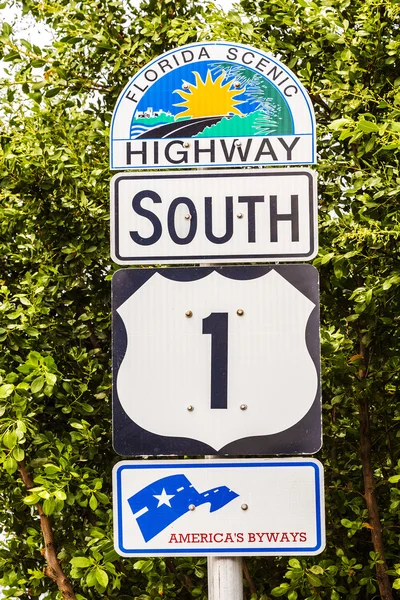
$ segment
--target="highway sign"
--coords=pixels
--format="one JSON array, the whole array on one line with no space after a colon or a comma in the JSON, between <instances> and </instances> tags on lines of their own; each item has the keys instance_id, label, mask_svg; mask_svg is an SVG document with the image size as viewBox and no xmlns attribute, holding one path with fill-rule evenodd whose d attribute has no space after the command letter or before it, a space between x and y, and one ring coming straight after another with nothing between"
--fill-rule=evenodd
<instances>
[{"instance_id":1,"label":"highway sign","mask_svg":"<svg viewBox=\"0 0 400 600\"><path fill-rule=\"evenodd\" d=\"M115 465L113 472L114 541L116 552L123 556L225 556L266 555L271 556L314 555L324 551L325 535L322 464L314 459L288 459L284 460L272 459L221 460L123 461Z\"/></svg>"},{"instance_id":2,"label":"highway sign","mask_svg":"<svg viewBox=\"0 0 400 600\"><path fill-rule=\"evenodd\" d=\"M157 264L217 262L250 262L301 261L313 259L317 253L317 211L316 172L304 169L237 170L134 173L125 173L114 176L111 183L111 257L117 264Z\"/></svg>"},{"instance_id":3,"label":"highway sign","mask_svg":"<svg viewBox=\"0 0 400 600\"><path fill-rule=\"evenodd\" d=\"M115 450L121 455L272 454L304 454L317 452L321 444L321 418L319 370L318 272L310 265L284 265L278 266L214 267L151 269L121 269L114 274L112 282L113 318L113 432Z\"/></svg>"},{"instance_id":4,"label":"highway sign","mask_svg":"<svg viewBox=\"0 0 400 600\"><path fill-rule=\"evenodd\" d=\"M114 110L111 126L110 155L110 169L186 168L184 167L312 164L316 162L315 141L315 119L311 101L306 90L292 72L276 58L257 49L232 42L220 41L195 43L173 49L152 60L134 75L121 93Z\"/></svg>"}]
</instances>

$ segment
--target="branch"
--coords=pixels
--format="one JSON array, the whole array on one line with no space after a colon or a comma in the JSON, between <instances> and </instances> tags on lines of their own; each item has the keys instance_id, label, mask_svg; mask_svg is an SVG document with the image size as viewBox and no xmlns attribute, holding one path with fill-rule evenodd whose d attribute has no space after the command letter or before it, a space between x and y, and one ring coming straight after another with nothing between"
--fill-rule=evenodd
<instances>
[{"instance_id":1,"label":"branch","mask_svg":"<svg viewBox=\"0 0 400 600\"><path fill-rule=\"evenodd\" d=\"M45 515L41 504L39 502L36 506L40 517L40 521L44 542L44 548L41 552L45 559L47 564L43 571L58 587L64 600L77 600L70 582L63 571L57 557L55 546L54 536L49 517ZM28 490L34 487L34 483L30 474L26 469L24 462L22 461L18 463L18 469L24 484Z\"/></svg>"},{"instance_id":2,"label":"branch","mask_svg":"<svg viewBox=\"0 0 400 600\"><path fill-rule=\"evenodd\" d=\"M360 454L364 486L364 492L365 502L367 507L371 529L371 537L374 551L379 554L380 559L376 566L376 577L379 589L380 596L382 600L393 600L392 588L387 571L384 542L375 485L374 474L374 470L372 462L372 445L370 423L370 409L367 396L364 392L359 401L360 437ZM364 343L360 339L360 355L363 357L365 366L359 370L359 380L366 379L369 362L368 351Z\"/></svg>"},{"instance_id":3,"label":"branch","mask_svg":"<svg viewBox=\"0 0 400 600\"><path fill-rule=\"evenodd\" d=\"M355 493L359 495L364 499L365 499L365 497L363 493L355 489L344 486L328 486L327 489L330 490L341 490L347 492Z\"/></svg>"},{"instance_id":4,"label":"branch","mask_svg":"<svg viewBox=\"0 0 400 600\"><path fill-rule=\"evenodd\" d=\"M330 115L331 111L331 109L325 101L323 100L319 94L311 94L313 93L309 94L309 95L312 102L318 104Z\"/></svg>"},{"instance_id":5,"label":"branch","mask_svg":"<svg viewBox=\"0 0 400 600\"><path fill-rule=\"evenodd\" d=\"M243 573L245 578L248 583L251 595L257 594L256 588L252 579L251 578L246 562L244 558L242 558L242 565Z\"/></svg>"}]
</instances>

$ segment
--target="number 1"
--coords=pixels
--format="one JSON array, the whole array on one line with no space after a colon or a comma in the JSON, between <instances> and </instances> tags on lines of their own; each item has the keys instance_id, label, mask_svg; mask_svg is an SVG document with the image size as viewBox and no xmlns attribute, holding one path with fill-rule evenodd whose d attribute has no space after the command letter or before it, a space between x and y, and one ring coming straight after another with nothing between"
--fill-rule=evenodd
<instances>
[{"instance_id":1,"label":"number 1","mask_svg":"<svg viewBox=\"0 0 400 600\"><path fill-rule=\"evenodd\" d=\"M203 325L202 334L211 334L211 409L227 409L227 403L228 355L228 313L211 313L208 317L203 319Z\"/></svg>"}]
</instances>

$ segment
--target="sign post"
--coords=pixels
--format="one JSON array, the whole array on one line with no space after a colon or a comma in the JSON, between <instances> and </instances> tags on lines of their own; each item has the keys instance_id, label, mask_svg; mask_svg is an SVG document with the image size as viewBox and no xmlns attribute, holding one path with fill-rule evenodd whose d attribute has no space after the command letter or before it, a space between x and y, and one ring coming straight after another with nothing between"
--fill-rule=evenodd
<instances>
[{"instance_id":1,"label":"sign post","mask_svg":"<svg viewBox=\"0 0 400 600\"><path fill-rule=\"evenodd\" d=\"M238 557L216 557L210 556L207 558L208 588L208 596L209 600L239 600L243 600L243 585L242 562L242 558Z\"/></svg>"},{"instance_id":2,"label":"sign post","mask_svg":"<svg viewBox=\"0 0 400 600\"><path fill-rule=\"evenodd\" d=\"M165 53L136 72L119 96L111 122L110 168L131 171L114 175L111 184L111 257L117 264L152 267L116 271L112 281L113 329L113 445L122 457L205 455L205 460L122 461L115 466L113 478L114 534L116 551L123 556L208 556L209 600L243 600L242 556L315 555L324 549L323 469L319 461L301 456L316 453L322 445L320 374L318 273L311 265L279 264L311 260L318 252L316 173L302 166L316 163L316 125L310 97L296 76L274 56L244 45L222 41L191 44ZM294 455L298 458L266 459L236 459L236 455ZM166 269L162 265L193 265Z\"/></svg>"}]
</instances>

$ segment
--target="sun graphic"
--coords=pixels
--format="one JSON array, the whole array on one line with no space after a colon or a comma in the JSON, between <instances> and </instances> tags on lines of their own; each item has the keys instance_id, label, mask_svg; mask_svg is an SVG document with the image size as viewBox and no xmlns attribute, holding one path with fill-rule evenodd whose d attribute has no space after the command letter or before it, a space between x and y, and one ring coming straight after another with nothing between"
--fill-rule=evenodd
<instances>
[{"instance_id":1,"label":"sun graphic","mask_svg":"<svg viewBox=\"0 0 400 600\"><path fill-rule=\"evenodd\" d=\"M222 82L225 78L224 72L213 81L209 69L204 82L198 72L193 72L195 79L195 84L185 83L184 87L189 91L175 90L185 101L174 105L184 107L182 111L175 116L175 120L182 117L190 117L192 118L235 114L243 117L243 113L235 106L246 101L235 100L235 97L243 93L246 89L230 89L233 82L229 80L224 86Z\"/></svg>"}]
</instances>

